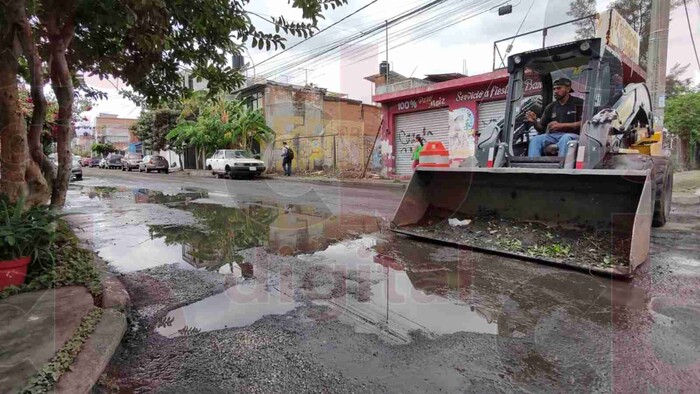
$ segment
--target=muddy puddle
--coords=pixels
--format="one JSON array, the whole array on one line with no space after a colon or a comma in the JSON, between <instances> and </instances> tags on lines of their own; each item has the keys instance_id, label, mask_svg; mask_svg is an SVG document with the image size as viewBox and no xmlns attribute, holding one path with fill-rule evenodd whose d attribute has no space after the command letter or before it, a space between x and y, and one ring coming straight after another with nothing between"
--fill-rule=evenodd
<instances>
[{"instance_id":1,"label":"muddy puddle","mask_svg":"<svg viewBox=\"0 0 700 394\"><path fill-rule=\"evenodd\" d=\"M197 334L203 332L232 328L249 326L265 316L274 315L283 315L291 311L301 304L294 301L292 297L279 291L278 279L268 278L267 282L262 283L254 280L247 280L232 287L223 292L170 312L156 323L156 333L170 338Z\"/></svg>"},{"instance_id":2,"label":"muddy puddle","mask_svg":"<svg viewBox=\"0 0 700 394\"><path fill-rule=\"evenodd\" d=\"M411 342L411 332L419 332L426 337L434 338L440 335L461 332L497 334L497 325L488 315L460 300L446 297L417 287L436 280L459 281L459 274L443 266L436 265L420 272L411 272L405 269L402 263L388 256L377 253L377 246L383 247L389 240L370 236L364 236L359 239L336 244L320 252L300 258L315 262L322 266L341 271L346 282L340 285L346 288L344 296L327 298L320 296L314 303L328 308L317 319L335 319L353 326L356 332L376 335L389 344L405 344ZM331 289L328 294L332 295L335 289Z\"/></svg>"},{"instance_id":3,"label":"muddy puddle","mask_svg":"<svg viewBox=\"0 0 700 394\"><path fill-rule=\"evenodd\" d=\"M628 284L519 261L421 242L380 230L385 226L379 219L361 215L334 215L330 212L297 205L277 205L268 201L235 202L227 206L207 203L213 196L197 190L158 192L141 189L109 189L84 188L71 190L69 209L82 237L91 236L96 249L117 271L130 272L161 264L176 264L183 268L213 271L235 278L235 285L223 292L171 311L157 323L156 331L163 336L174 337L249 325L267 316L287 314L302 305L304 315L317 322L337 321L353 327L355 332L375 335L388 344L406 344L414 341L414 332L429 338L463 332L495 335L499 337L531 337L561 316L562 307L568 319L605 331L620 312L630 309L645 310L646 298ZM249 251L265 250L263 258Z\"/></svg>"},{"instance_id":4,"label":"muddy puddle","mask_svg":"<svg viewBox=\"0 0 700 394\"><path fill-rule=\"evenodd\" d=\"M333 215L330 211L297 205L278 205L273 202L259 201L240 203L228 200L228 205L212 203L221 199L205 191L190 188L161 191L111 187L72 187L66 212L71 214L69 219L78 230L78 235L92 244L101 256L110 263L115 270L126 273L166 264L176 264L182 267L226 272L228 266L242 262L239 251L264 245L271 253L286 256L321 250L341 239L379 231L382 224L379 219L364 215Z\"/></svg>"}]
</instances>

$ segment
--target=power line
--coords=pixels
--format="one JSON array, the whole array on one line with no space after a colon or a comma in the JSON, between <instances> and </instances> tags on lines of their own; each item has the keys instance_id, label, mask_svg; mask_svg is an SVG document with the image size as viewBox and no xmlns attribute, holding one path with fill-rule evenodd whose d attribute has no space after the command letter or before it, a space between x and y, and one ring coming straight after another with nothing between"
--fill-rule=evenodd
<instances>
[{"instance_id":1,"label":"power line","mask_svg":"<svg viewBox=\"0 0 700 394\"><path fill-rule=\"evenodd\" d=\"M263 74L267 76L271 76L276 75L287 70L295 68L307 62L314 61L316 65L320 58L327 57L339 48L348 45L352 46L358 43L366 40L383 32L385 28L385 23L380 23L369 29L351 36L307 52L309 55L302 57L296 56L296 60L290 63L286 63ZM394 26L434 8L439 5L448 2L447 0L437 0L423 6L407 11L394 17L389 20L389 25ZM439 18L443 18L449 15L458 15L455 10L461 6L458 4L449 6L456 9L451 9L446 12L421 23L410 26L400 31L403 36L410 34L416 35L419 28L425 29L425 25L432 20L444 22ZM359 49L359 52L367 52L367 50ZM400 36L395 34L396 37Z\"/></svg>"},{"instance_id":2,"label":"power line","mask_svg":"<svg viewBox=\"0 0 700 394\"><path fill-rule=\"evenodd\" d=\"M693 47L696 60L698 67L699 71L700 69L700 59L698 56L698 54L694 38L689 16L686 0L683 0L688 26L689 31L691 40Z\"/></svg>"},{"instance_id":3,"label":"power line","mask_svg":"<svg viewBox=\"0 0 700 394\"><path fill-rule=\"evenodd\" d=\"M483 10L478 10L474 13L466 16L456 21L446 24L425 32L421 32L421 37L416 40L407 40L403 42L390 47L390 49L394 49L400 47L409 43L413 43L421 41L434 34L464 21L475 17L483 14L489 11L491 9L481 9ZM369 56L357 60L354 62L347 65L349 66L355 64L368 59L373 56ZM498 4L498 5L506 3L511 0L505 0ZM488 3L486 6L488 7Z\"/></svg>"},{"instance_id":4,"label":"power line","mask_svg":"<svg viewBox=\"0 0 700 394\"><path fill-rule=\"evenodd\" d=\"M379 0L373 0L364 6L344 17L332 24L326 27L315 34L305 39L298 43L293 45L262 61L257 64L260 65L274 58L287 51L292 49L314 37L315 37L334 26L365 9L371 5L377 2Z\"/></svg>"},{"instance_id":5,"label":"power line","mask_svg":"<svg viewBox=\"0 0 700 394\"><path fill-rule=\"evenodd\" d=\"M316 61L318 56L324 55L332 51L355 41L363 41L384 31L385 24L381 23L376 25L368 30L362 31L350 36L333 42L324 46L312 49L300 54L293 56L294 59L291 63L287 61L280 62L279 66L273 66L268 72L262 74L275 75L305 63L312 60ZM448 0L437 0L423 6L405 12L391 19L390 25L394 25L402 22L406 19L424 12Z\"/></svg>"}]
</instances>

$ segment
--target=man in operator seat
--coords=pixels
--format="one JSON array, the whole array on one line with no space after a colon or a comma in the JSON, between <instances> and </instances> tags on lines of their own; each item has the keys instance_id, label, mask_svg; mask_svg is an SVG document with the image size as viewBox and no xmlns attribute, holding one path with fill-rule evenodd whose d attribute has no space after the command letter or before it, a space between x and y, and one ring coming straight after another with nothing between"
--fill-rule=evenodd
<instances>
[{"instance_id":1,"label":"man in operator seat","mask_svg":"<svg viewBox=\"0 0 700 394\"><path fill-rule=\"evenodd\" d=\"M555 101L551 103L544 109L542 117L538 122L536 113L529 111L526 116L528 121L532 123L535 129L542 134L536 136L530 141L528 149L528 157L538 157L542 156L544 148L552 144L557 144L559 157L566 157L567 142L579 139L583 106L583 100L570 94L573 92L571 80L564 78L559 78L553 82L553 89Z\"/></svg>"}]
</instances>

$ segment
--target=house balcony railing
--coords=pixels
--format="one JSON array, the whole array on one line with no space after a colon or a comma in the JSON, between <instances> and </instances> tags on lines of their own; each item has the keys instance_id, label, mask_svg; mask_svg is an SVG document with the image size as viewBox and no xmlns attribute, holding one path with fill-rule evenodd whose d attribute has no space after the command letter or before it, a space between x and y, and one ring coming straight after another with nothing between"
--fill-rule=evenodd
<instances>
[{"instance_id":1,"label":"house balcony railing","mask_svg":"<svg viewBox=\"0 0 700 394\"><path fill-rule=\"evenodd\" d=\"M423 86L430 85L431 82L418 79L409 79L403 81L392 83L392 84L376 86L375 89L375 95L378 95L396 92L415 88Z\"/></svg>"}]
</instances>

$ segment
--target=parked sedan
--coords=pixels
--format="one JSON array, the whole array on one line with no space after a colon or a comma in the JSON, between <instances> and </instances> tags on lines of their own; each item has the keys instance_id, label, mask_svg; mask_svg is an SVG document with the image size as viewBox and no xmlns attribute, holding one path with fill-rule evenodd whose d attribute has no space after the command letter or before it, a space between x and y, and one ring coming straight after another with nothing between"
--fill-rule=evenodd
<instances>
[{"instance_id":1,"label":"parked sedan","mask_svg":"<svg viewBox=\"0 0 700 394\"><path fill-rule=\"evenodd\" d=\"M88 164L90 168L97 167L99 166L102 159L99 157L94 157L90 159L89 164Z\"/></svg>"},{"instance_id":2,"label":"parked sedan","mask_svg":"<svg viewBox=\"0 0 700 394\"><path fill-rule=\"evenodd\" d=\"M128 153L121 161L123 171L130 171L133 169L139 169L141 161L142 161L143 157L140 153Z\"/></svg>"},{"instance_id":3,"label":"parked sedan","mask_svg":"<svg viewBox=\"0 0 700 394\"><path fill-rule=\"evenodd\" d=\"M120 169L122 166L122 160L123 156L120 154L109 154L106 159L107 163L107 167L110 169Z\"/></svg>"},{"instance_id":4,"label":"parked sedan","mask_svg":"<svg viewBox=\"0 0 700 394\"><path fill-rule=\"evenodd\" d=\"M82 180L83 176L82 167L79 156L73 156L72 162L71 171L72 178L79 181Z\"/></svg>"},{"instance_id":5,"label":"parked sedan","mask_svg":"<svg viewBox=\"0 0 700 394\"><path fill-rule=\"evenodd\" d=\"M145 171L147 173L153 171L163 172L167 174L169 171L169 164L167 160L163 156L155 155L146 155L143 159L139 165L139 172Z\"/></svg>"}]
</instances>

